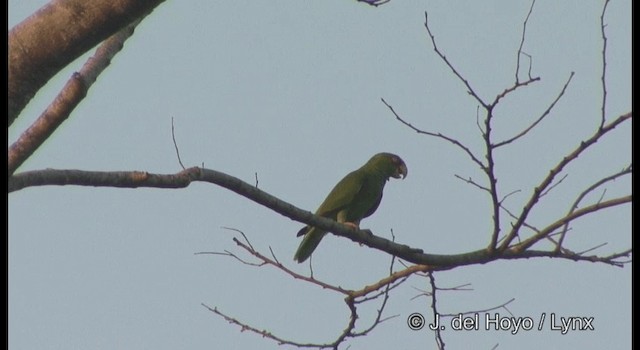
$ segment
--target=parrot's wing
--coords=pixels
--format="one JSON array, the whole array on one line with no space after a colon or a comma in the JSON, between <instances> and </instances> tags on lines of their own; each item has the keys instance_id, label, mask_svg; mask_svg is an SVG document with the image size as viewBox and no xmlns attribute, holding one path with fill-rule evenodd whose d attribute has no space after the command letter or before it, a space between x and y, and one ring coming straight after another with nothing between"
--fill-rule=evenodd
<instances>
[{"instance_id":1,"label":"parrot's wing","mask_svg":"<svg viewBox=\"0 0 640 350\"><path fill-rule=\"evenodd\" d=\"M328 217L335 219L335 215L341 210L353 204L359 193L363 188L365 180L365 173L358 169L346 175L342 180L337 183L317 210L316 214L321 216Z\"/></svg>"},{"instance_id":2,"label":"parrot's wing","mask_svg":"<svg viewBox=\"0 0 640 350\"><path fill-rule=\"evenodd\" d=\"M336 220L336 216L339 211L351 205L359 192L363 186L363 175L357 170L350 173L337 183L317 210L315 215L318 215ZM311 230L311 226L305 226L298 231L296 235L298 237L306 234Z\"/></svg>"}]
</instances>

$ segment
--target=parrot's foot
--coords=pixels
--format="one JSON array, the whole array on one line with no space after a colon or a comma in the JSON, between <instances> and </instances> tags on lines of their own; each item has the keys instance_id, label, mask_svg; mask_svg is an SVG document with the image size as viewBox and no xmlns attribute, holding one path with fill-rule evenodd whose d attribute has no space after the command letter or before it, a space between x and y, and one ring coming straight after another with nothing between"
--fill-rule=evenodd
<instances>
[{"instance_id":1,"label":"parrot's foot","mask_svg":"<svg viewBox=\"0 0 640 350\"><path fill-rule=\"evenodd\" d=\"M359 230L359 228L358 224L350 222L344 222L343 224L350 227L351 228L355 230Z\"/></svg>"}]
</instances>

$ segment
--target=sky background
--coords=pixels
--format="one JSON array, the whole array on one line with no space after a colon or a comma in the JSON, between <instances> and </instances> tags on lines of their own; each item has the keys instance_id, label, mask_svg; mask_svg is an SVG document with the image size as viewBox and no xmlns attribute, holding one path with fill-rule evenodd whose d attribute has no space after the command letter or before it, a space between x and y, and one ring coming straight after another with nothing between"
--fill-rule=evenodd
<instances>
[{"instance_id":1,"label":"sky background","mask_svg":"<svg viewBox=\"0 0 640 350\"><path fill-rule=\"evenodd\" d=\"M301 208L314 211L335 183L379 151L399 154L410 169L407 179L388 181L381 206L361 226L389 239L392 228L397 241L438 254L456 254L484 248L489 242L492 222L488 195L454 177L455 173L483 183L482 174L463 152L440 140L419 135L397 122L379 98L383 98L416 127L456 137L482 156L482 141L476 125L477 103L433 51L424 26L425 10L439 47L486 101L513 84L516 56L529 1L424 1L394 0L378 9L349 0L279 1L167 1L146 18L70 118L18 171L49 168L115 171L128 169L170 174L180 171L171 137L171 118L184 165L203 165L253 183L257 172L260 188ZM241 254L226 226L243 231L257 249L268 254L270 246L280 261L300 273L308 273L308 266L291 260L300 240L294 236L302 225L216 185L196 183L180 190L71 187L32 187L8 195L9 349L145 349L278 348L275 343L230 324L201 306L203 302L258 328L297 342L331 342L346 327L348 312L341 297L267 267L253 268L226 257L193 253L229 250ZM495 140L503 140L530 124L548 107L572 72L576 73L564 97L545 120L527 136L495 153L501 196L520 189L504 203L518 213L534 187L562 157L591 135L600 121L602 44L599 23L602 1L536 1L523 50L533 57L531 73L542 80L509 96L495 111ZM473 291L440 292L438 307L445 314L490 308L515 298L508 308L516 316L537 319L542 315L593 317L595 330L562 334L546 325L542 331L443 331L446 348L507 349L627 349L631 347L631 268L544 258L499 262L459 268L434 275L440 288L470 283ZM569 175L531 214L531 223L542 227L562 216L583 188L631 163L631 121L617 128L565 170ZM427 287L427 279L414 277L392 293L385 315L399 315L382 324L367 337L349 340L342 349L435 348L433 332L409 330L405 320L417 311L430 320L429 299L414 296ZM329 234L322 242L312 258L315 278L356 290L387 275L390 257ZM631 110L631 1L613 0L606 12L608 111L609 120ZM631 205L623 205L576 221L565 244L577 252L607 242L597 253L605 255L627 249L631 243ZM9 130L9 145L39 115L71 74L83 65L87 54L66 68L38 93ZM9 29L47 2L9 0ZM606 186L605 200L631 193L631 180L627 177ZM379 302L364 306L357 327L369 326ZM588 199L596 202L600 191Z\"/></svg>"}]
</instances>

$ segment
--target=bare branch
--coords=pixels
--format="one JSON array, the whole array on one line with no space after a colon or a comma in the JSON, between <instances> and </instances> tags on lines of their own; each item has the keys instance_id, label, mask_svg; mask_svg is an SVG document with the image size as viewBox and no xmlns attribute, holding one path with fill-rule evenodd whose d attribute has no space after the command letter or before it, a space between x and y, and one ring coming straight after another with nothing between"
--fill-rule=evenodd
<instances>
[{"instance_id":1,"label":"bare branch","mask_svg":"<svg viewBox=\"0 0 640 350\"><path fill-rule=\"evenodd\" d=\"M220 316L228 322L232 324L236 325L240 327L242 331L249 331L253 333L259 334L265 338L270 339L276 341L280 345L290 345L303 348L317 348L321 349L326 348L332 348L331 344L324 344L302 343L291 341L277 336L266 330L261 330L257 328L251 326L223 313L224 312L219 311L217 307L211 307L203 303L200 304L210 311L219 316Z\"/></svg>"},{"instance_id":2,"label":"bare branch","mask_svg":"<svg viewBox=\"0 0 640 350\"><path fill-rule=\"evenodd\" d=\"M537 125L547 116L557 103L564 94L566 90L574 75L574 72L571 72L570 76L560 92L555 99L549 106L542 114L541 116L526 128L519 133L512 137L506 140L497 143L493 146L496 148L503 146L512 142L527 134L530 131Z\"/></svg>"},{"instance_id":3,"label":"bare branch","mask_svg":"<svg viewBox=\"0 0 640 350\"><path fill-rule=\"evenodd\" d=\"M510 245L512 241L517 235L519 230L527 219L530 212L539 200L540 196L553 181L556 175L560 173L568 164L574 160L581 154L605 135L619 125L632 117L632 113L630 112L620 116L608 124L598 130L589 138L583 141L570 153L566 156L553 168L549 172L549 173L534 190L529 200L523 208L521 213L518 217L518 219L498 250L504 250Z\"/></svg>"},{"instance_id":4,"label":"bare branch","mask_svg":"<svg viewBox=\"0 0 640 350\"><path fill-rule=\"evenodd\" d=\"M557 229L574 220L584 215L598 211L602 209L617 206L623 204L630 203L632 199L631 195L617 198L611 200L598 203L576 210L552 223L538 233L518 244L511 247L513 252L522 252L527 249L540 240L546 237Z\"/></svg>"},{"instance_id":5,"label":"bare branch","mask_svg":"<svg viewBox=\"0 0 640 350\"><path fill-rule=\"evenodd\" d=\"M489 109L489 105L483 101L471 86L469 82L462 76L439 49L436 44L435 38L430 29L428 23L428 14L425 10L425 27L431 40L432 46L437 55L441 58L450 69L463 83L467 87L467 92L477 100L479 104L483 106L485 109Z\"/></svg>"},{"instance_id":6,"label":"bare branch","mask_svg":"<svg viewBox=\"0 0 640 350\"><path fill-rule=\"evenodd\" d=\"M517 299L514 298L511 298L511 299L499 305L492 307L484 309L479 310L467 311L454 314L441 314L442 317L455 317L461 314L464 315L475 314L484 313L497 310L502 308L503 309L507 310L508 314L514 315L505 307Z\"/></svg>"},{"instance_id":7,"label":"bare branch","mask_svg":"<svg viewBox=\"0 0 640 350\"><path fill-rule=\"evenodd\" d=\"M533 10L533 8L535 4L535 0L533 0L530 7L529 11L523 23L523 27L521 39L519 47L517 53L517 61L515 75L515 85L518 85L519 81L520 61L520 57L522 53L522 49L525 41L527 24L530 16ZM530 72L531 68L531 64L529 70L529 79L531 79Z\"/></svg>"},{"instance_id":8,"label":"bare branch","mask_svg":"<svg viewBox=\"0 0 640 350\"><path fill-rule=\"evenodd\" d=\"M171 131L172 135L173 143L176 153L179 164L184 171L186 169L181 160L181 159L178 146L175 138L174 119L172 116L171 121Z\"/></svg>"},{"instance_id":9,"label":"bare branch","mask_svg":"<svg viewBox=\"0 0 640 350\"><path fill-rule=\"evenodd\" d=\"M437 288L435 283L435 279L432 272L428 274L431 290L431 308L433 312L434 318L434 324L436 324L439 314L437 308ZM439 350L444 350L445 346L444 340L442 339L441 330L439 326L434 332L435 340Z\"/></svg>"},{"instance_id":10,"label":"bare branch","mask_svg":"<svg viewBox=\"0 0 640 350\"><path fill-rule=\"evenodd\" d=\"M471 288L471 283L466 283L464 284L452 287L439 287L435 288L438 290L447 291L471 291L475 289ZM422 292L409 299L413 300L419 297L424 296L428 296L430 297L432 292L431 292L414 287L412 288L420 292ZM429 277L429 273L419 273L421 274L416 274L423 277Z\"/></svg>"},{"instance_id":11,"label":"bare branch","mask_svg":"<svg viewBox=\"0 0 640 350\"><path fill-rule=\"evenodd\" d=\"M233 258L241 263L245 265L251 266L258 267L264 266L266 264L264 262L260 263L250 262L237 256L237 255L227 250L226 250L222 252L198 252L193 254L196 255L213 255L228 256Z\"/></svg>"},{"instance_id":12,"label":"bare branch","mask_svg":"<svg viewBox=\"0 0 640 350\"><path fill-rule=\"evenodd\" d=\"M601 117L600 128L603 128L606 120L606 103L607 99L606 76L606 69L607 63L606 59L607 39L605 31L606 26L604 22L604 18L608 4L609 4L610 0L605 0L603 7L602 13L600 17L600 25L602 38L603 42L602 53L602 71L601 78L602 94L601 113Z\"/></svg>"},{"instance_id":13,"label":"bare branch","mask_svg":"<svg viewBox=\"0 0 640 350\"><path fill-rule=\"evenodd\" d=\"M248 250L251 252L256 251L255 249L250 242L248 238L244 233L244 232L235 228L227 227L223 226L220 228L238 233L242 236L245 242L248 247Z\"/></svg>"},{"instance_id":14,"label":"bare branch","mask_svg":"<svg viewBox=\"0 0 640 350\"><path fill-rule=\"evenodd\" d=\"M530 77L529 79L523 82L518 82L510 87L509 87L504 90L499 94L498 94L494 100L489 106L493 108L494 107L498 104L501 99L505 97L509 94L522 87L528 86L530 84L538 81L542 78L538 77L532 78Z\"/></svg>"},{"instance_id":15,"label":"bare branch","mask_svg":"<svg viewBox=\"0 0 640 350\"><path fill-rule=\"evenodd\" d=\"M381 323L385 321L398 316L399 315L394 315L384 318L382 316L388 300L390 291L404 282L410 276L408 275L399 282L393 285L394 282L388 283L386 285L383 292L378 294L371 297L361 299L358 303L360 303L371 300L378 297L380 295L384 295L384 297L380 307L378 308L376 316L371 325L367 328L362 331L358 332L352 332L352 337L363 336L369 333ZM393 276L394 263L397 257L392 256L389 269L389 276Z\"/></svg>"},{"instance_id":16,"label":"bare branch","mask_svg":"<svg viewBox=\"0 0 640 350\"><path fill-rule=\"evenodd\" d=\"M602 247L607 245L607 243L605 242L583 251L575 253L578 255L583 255L587 253L598 249Z\"/></svg>"},{"instance_id":17,"label":"bare branch","mask_svg":"<svg viewBox=\"0 0 640 350\"><path fill-rule=\"evenodd\" d=\"M380 289L385 287L398 280L406 278L418 272L429 272L433 270L433 267L428 266L424 265L414 265L405 269L392 273L388 276L371 285L366 286L358 291L353 291L349 293L355 297L361 297L366 295L372 292Z\"/></svg>"},{"instance_id":18,"label":"bare branch","mask_svg":"<svg viewBox=\"0 0 640 350\"><path fill-rule=\"evenodd\" d=\"M532 79L531 75L532 65L532 56L523 51L521 51L521 54L525 55L528 58L529 62L528 75L528 79L530 80Z\"/></svg>"},{"instance_id":19,"label":"bare branch","mask_svg":"<svg viewBox=\"0 0 640 350\"><path fill-rule=\"evenodd\" d=\"M10 30L8 36L8 125L11 125L32 97L57 73L80 56L136 20L144 17L163 1L159 0L139 1L135 0L107 1L62 0L49 2L36 12Z\"/></svg>"},{"instance_id":20,"label":"bare branch","mask_svg":"<svg viewBox=\"0 0 640 350\"><path fill-rule=\"evenodd\" d=\"M552 190L563 182L568 176L568 174L566 174L560 178L557 182L549 186L545 191L540 194L540 198L544 197L546 195Z\"/></svg>"},{"instance_id":21,"label":"bare branch","mask_svg":"<svg viewBox=\"0 0 640 350\"><path fill-rule=\"evenodd\" d=\"M494 147L492 146L491 135L492 128L491 125L493 114L492 110L494 105L487 109L487 115L485 119L485 131L483 139L485 144L487 165L484 170L489 184L489 192L491 199L491 206L493 225L493 230L488 248L489 252L493 252L496 247L501 228L500 218L500 201L498 198L497 178L495 174L494 151ZM497 96L495 104L500 99Z\"/></svg>"},{"instance_id":22,"label":"bare branch","mask_svg":"<svg viewBox=\"0 0 640 350\"><path fill-rule=\"evenodd\" d=\"M499 203L502 207L503 202L509 197L517 193L521 192L521 190L517 189L519 190L515 190L503 196L503 197L499 202Z\"/></svg>"},{"instance_id":23,"label":"bare branch","mask_svg":"<svg viewBox=\"0 0 640 350\"><path fill-rule=\"evenodd\" d=\"M70 115L75 108L84 98L99 74L103 72L109 65L112 59L122 48L125 41L133 34L135 26L141 22L140 18L105 41L96 51L94 55L87 60L80 71L73 74L51 104L47 108L29 128L23 132L16 142L9 147L8 154L8 176L12 175L54 132Z\"/></svg>"},{"instance_id":24,"label":"bare branch","mask_svg":"<svg viewBox=\"0 0 640 350\"><path fill-rule=\"evenodd\" d=\"M371 6L377 7L387 3L391 1L392 0L357 0L358 2L362 2L367 4Z\"/></svg>"},{"instance_id":25,"label":"bare branch","mask_svg":"<svg viewBox=\"0 0 640 350\"><path fill-rule=\"evenodd\" d=\"M587 256L574 253L569 253L565 252L561 253L557 253L553 251L546 251L530 250L523 251L508 251L501 257L506 260L515 259L540 258L542 257L555 258L562 256L563 259L571 260L576 262L580 261L597 263L602 263L618 267L622 267L626 264L631 262L631 260L619 260L623 257L630 257L633 249L628 249L622 252L616 253L606 256L599 256L595 255Z\"/></svg>"},{"instance_id":26,"label":"bare branch","mask_svg":"<svg viewBox=\"0 0 640 350\"><path fill-rule=\"evenodd\" d=\"M364 287L358 290L349 290L293 272L278 261L273 250L269 247L272 259L255 250L247 237L242 231L235 229L229 229L240 234L247 243L242 242L234 236L233 241L252 256L258 259L261 263L251 263L226 250L222 253L197 253L227 256L232 257L246 265L257 267L268 266L273 266L296 279L302 280L319 286L325 289L345 295L344 301L350 311L350 317L347 325L334 342L329 343L317 344L308 343L304 344L292 341L276 336L270 332L253 327L215 309L208 308L215 313L221 316L231 323L238 325L242 328L276 341L280 344L286 344L304 347L329 348L335 348L347 339L366 335L382 323L397 316L382 317L389 298L389 292L404 282L413 274L431 270L428 266L416 265L393 273L395 257L391 258L388 276L373 284ZM383 295L383 300L371 325L361 331L354 331L358 317L357 310L357 305L368 302ZM380 288L384 290L377 293Z\"/></svg>"},{"instance_id":27,"label":"bare branch","mask_svg":"<svg viewBox=\"0 0 640 350\"><path fill-rule=\"evenodd\" d=\"M577 210L580 203L587 195L596 189L604 184L614 180L625 175L631 174L632 170L632 166L630 165L620 171L609 176L603 178L593 184L580 193L570 208L567 214L568 215L572 214L576 210ZM558 241L556 250L559 250L561 247L569 228L569 224L568 222L563 226L561 235ZM601 199L596 203L600 203L602 201L602 197Z\"/></svg>"},{"instance_id":28,"label":"bare branch","mask_svg":"<svg viewBox=\"0 0 640 350\"><path fill-rule=\"evenodd\" d=\"M461 176L457 174L454 174L455 177L482 190L483 190L490 193L490 189L487 188L477 183L470 177L469 177L466 179Z\"/></svg>"},{"instance_id":29,"label":"bare branch","mask_svg":"<svg viewBox=\"0 0 640 350\"><path fill-rule=\"evenodd\" d=\"M470 149L457 140L442 134L438 132L432 132L419 129L414 126L400 117L393 107L386 102L383 97L381 100L394 115L396 119L406 126L418 133L426 135L431 136L445 140L455 145L464 151L481 169L485 168L484 164L470 151Z\"/></svg>"},{"instance_id":30,"label":"bare branch","mask_svg":"<svg viewBox=\"0 0 640 350\"><path fill-rule=\"evenodd\" d=\"M175 174L163 175L144 172L95 172L75 170L59 170L51 169L32 171L16 174L9 178L8 188L10 192L31 186L46 185L71 185L130 188L148 187L159 188L183 188L196 181L212 183L231 190L288 218L313 226L387 253L418 265L428 265L434 270L444 270L459 266L484 263L505 258L505 253L490 252L485 248L466 253L449 255L427 254L420 249L397 243L374 234L368 230L355 230L351 227L298 208L235 177L213 170L193 167ZM586 214L605 208L631 202L631 196L608 201L576 211L571 215L560 221L560 225ZM613 127L610 123L603 132L609 131ZM559 254L554 257L573 259ZM553 227L549 232L553 231L557 228L555 224L548 227ZM524 221L522 213L518 220ZM515 259L512 255L508 259ZM522 226L522 222L516 225Z\"/></svg>"}]
</instances>

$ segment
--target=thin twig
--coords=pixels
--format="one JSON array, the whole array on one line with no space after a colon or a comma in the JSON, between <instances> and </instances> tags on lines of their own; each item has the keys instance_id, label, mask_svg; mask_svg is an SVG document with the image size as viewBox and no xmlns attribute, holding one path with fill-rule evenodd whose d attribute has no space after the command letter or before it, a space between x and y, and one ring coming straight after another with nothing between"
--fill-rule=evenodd
<instances>
[{"instance_id":1,"label":"thin twig","mask_svg":"<svg viewBox=\"0 0 640 350\"><path fill-rule=\"evenodd\" d=\"M562 158L558 164L550 170L548 174L534 190L531 196L523 208L521 213L506 238L500 246L499 250L504 250L508 248L512 241L517 235L520 228L527 219L530 212L536 204L540 200L540 196L553 181L558 174L570 163L596 142L619 125L632 117L632 113L630 112L620 116L603 127L598 129L592 136L580 142L578 146L571 152Z\"/></svg>"},{"instance_id":2,"label":"thin twig","mask_svg":"<svg viewBox=\"0 0 640 350\"><path fill-rule=\"evenodd\" d=\"M532 79L531 75L532 65L532 56L523 51L520 53L524 55L528 58L529 62L528 75L528 79Z\"/></svg>"},{"instance_id":3,"label":"thin twig","mask_svg":"<svg viewBox=\"0 0 640 350\"><path fill-rule=\"evenodd\" d=\"M587 253L595 250L602 247L607 245L607 243L605 242L603 243L602 243L586 250L579 252L578 252L575 254L582 255L583 255Z\"/></svg>"},{"instance_id":4,"label":"thin twig","mask_svg":"<svg viewBox=\"0 0 640 350\"><path fill-rule=\"evenodd\" d=\"M607 99L606 76L606 68L607 64L606 57L607 43L607 39L605 31L606 26L604 22L604 18L608 4L609 4L610 0L605 0L600 18L600 25L602 38L603 42L602 53L602 71L601 78L602 94L601 113L601 117L600 128L603 128L606 120L606 103Z\"/></svg>"},{"instance_id":5,"label":"thin twig","mask_svg":"<svg viewBox=\"0 0 640 350\"><path fill-rule=\"evenodd\" d=\"M502 199L499 202L499 203L502 207L503 202L509 197L517 193L518 193L522 191L519 189L508 193L509 194L504 195Z\"/></svg>"},{"instance_id":6,"label":"thin twig","mask_svg":"<svg viewBox=\"0 0 640 350\"><path fill-rule=\"evenodd\" d=\"M568 215L572 214L576 210L577 210L581 201L590 193L599 187L608 182L613 181L622 176L632 174L632 165L629 165L618 172L611 175L605 177L599 180L588 187L580 193L570 208L567 214ZM558 245L556 247L556 251L559 251L561 247L567 233L569 226L568 222L562 227L562 233L558 241ZM597 203L601 202L603 198L600 198Z\"/></svg>"},{"instance_id":7,"label":"thin twig","mask_svg":"<svg viewBox=\"0 0 640 350\"><path fill-rule=\"evenodd\" d=\"M483 190L490 193L490 189L483 186L474 181L471 177L469 177L466 179L461 176L457 174L454 174L455 177L482 190Z\"/></svg>"},{"instance_id":8,"label":"thin twig","mask_svg":"<svg viewBox=\"0 0 640 350\"><path fill-rule=\"evenodd\" d=\"M503 146L512 142L527 134L530 131L544 119L551 111L564 94L566 90L574 75L574 72L572 72L560 92L549 106L541 115L541 116L526 128L514 136L506 140L497 143L493 146L496 148Z\"/></svg>"},{"instance_id":9,"label":"thin twig","mask_svg":"<svg viewBox=\"0 0 640 350\"><path fill-rule=\"evenodd\" d=\"M564 174L558 181L548 187L545 191L540 194L540 198L544 197L546 195L552 190L559 185L567 178L569 174Z\"/></svg>"},{"instance_id":10,"label":"thin twig","mask_svg":"<svg viewBox=\"0 0 640 350\"><path fill-rule=\"evenodd\" d=\"M257 328L251 326L243 322L220 311L219 311L217 307L211 307L203 303L200 304L210 311L217 315L221 317L228 322L235 325L239 326L242 331L249 331L261 335L262 337L276 341L280 345L289 345L297 347L312 348L324 349L327 348L332 348L334 344L325 344L303 343L293 341L282 338L277 336L266 330L261 330Z\"/></svg>"},{"instance_id":11,"label":"thin twig","mask_svg":"<svg viewBox=\"0 0 640 350\"><path fill-rule=\"evenodd\" d=\"M497 310L502 308L512 315L514 315L505 307L517 299L514 298L511 298L511 299L499 305L490 308L477 310L461 312L456 314L441 314L441 317L455 317L459 315L464 315L486 313L488 312Z\"/></svg>"},{"instance_id":12,"label":"thin twig","mask_svg":"<svg viewBox=\"0 0 640 350\"><path fill-rule=\"evenodd\" d=\"M442 134L438 132L432 132L419 129L403 119L394 109L394 108L383 99L382 97L381 100L385 105L393 114L397 120L417 133L431 136L445 140L455 145L464 151L481 169L485 168L484 164L470 151L470 149L457 140Z\"/></svg>"},{"instance_id":13,"label":"thin twig","mask_svg":"<svg viewBox=\"0 0 640 350\"><path fill-rule=\"evenodd\" d=\"M258 259L261 263L251 263L226 250L222 253L218 252L205 252L196 254L211 254L231 257L246 265L258 267L270 265L295 278L318 285L325 289L345 295L345 302L350 312L349 320L347 326L333 342L320 344L303 344L291 341L274 335L270 332L256 328L220 312L216 309L208 308L215 313L221 316L231 323L238 325L244 330L248 330L283 344L307 347L328 348L335 348L347 339L366 335L382 323L399 315L383 317L384 311L388 302L390 291L406 281L411 275L421 272L430 271L428 266L415 265L403 270L394 272L394 264L397 258L392 255L388 276L375 283L366 286L358 290L347 290L337 286L295 273L279 262L272 248L269 247L272 258L267 257L254 249L248 238L240 229L225 228L241 234L245 242L242 242L234 236L233 241L252 256ZM358 317L357 305L368 302L383 295L383 300L371 325L361 331L354 331Z\"/></svg>"},{"instance_id":14,"label":"thin twig","mask_svg":"<svg viewBox=\"0 0 640 350\"><path fill-rule=\"evenodd\" d=\"M533 236L525 240L521 243L511 247L513 252L522 252L561 227L584 215L597 211L606 207L612 207L623 204L630 203L633 196L628 195L588 206L572 212L557 220Z\"/></svg>"},{"instance_id":15,"label":"thin twig","mask_svg":"<svg viewBox=\"0 0 640 350\"><path fill-rule=\"evenodd\" d=\"M489 105L483 101L471 86L469 82L463 77L451 63L447 58L439 49L436 43L435 38L430 29L428 23L428 14L425 10L425 21L424 25L431 40L432 46L437 55L441 58L450 69L463 83L467 87L467 92L477 100L485 109L489 109Z\"/></svg>"},{"instance_id":16,"label":"thin twig","mask_svg":"<svg viewBox=\"0 0 640 350\"><path fill-rule=\"evenodd\" d=\"M241 235L246 243L246 244L250 249L252 251L256 251L254 247L251 244L248 238L244 233L244 232L238 229L229 227L222 226L221 228L238 233Z\"/></svg>"},{"instance_id":17,"label":"thin twig","mask_svg":"<svg viewBox=\"0 0 640 350\"><path fill-rule=\"evenodd\" d=\"M429 282L432 290L431 295L431 308L433 312L434 318L434 324L437 324L438 320L440 316L437 309L437 289L433 272L428 273ZM442 327L437 327L434 331L435 340L439 350L445 350L445 344L441 332Z\"/></svg>"},{"instance_id":18,"label":"thin twig","mask_svg":"<svg viewBox=\"0 0 640 350\"><path fill-rule=\"evenodd\" d=\"M172 116L171 121L171 131L172 135L173 143L176 153L178 161L183 170L185 170L186 169L181 160L181 159L178 146L175 138L174 119Z\"/></svg>"},{"instance_id":19,"label":"thin twig","mask_svg":"<svg viewBox=\"0 0 640 350\"><path fill-rule=\"evenodd\" d=\"M374 7L377 7L387 3L392 0L357 0L358 2L362 2Z\"/></svg>"},{"instance_id":20,"label":"thin twig","mask_svg":"<svg viewBox=\"0 0 640 350\"><path fill-rule=\"evenodd\" d=\"M533 0L530 7L529 11L524 21L521 39L517 54L517 61L515 75L515 85L517 85L519 81L519 77L518 74L520 70L520 57L522 53L522 49L525 41L527 24L530 16L533 10L534 4L535 4L535 0ZM531 66L530 64L529 71L529 77L530 79L530 74Z\"/></svg>"}]
</instances>

